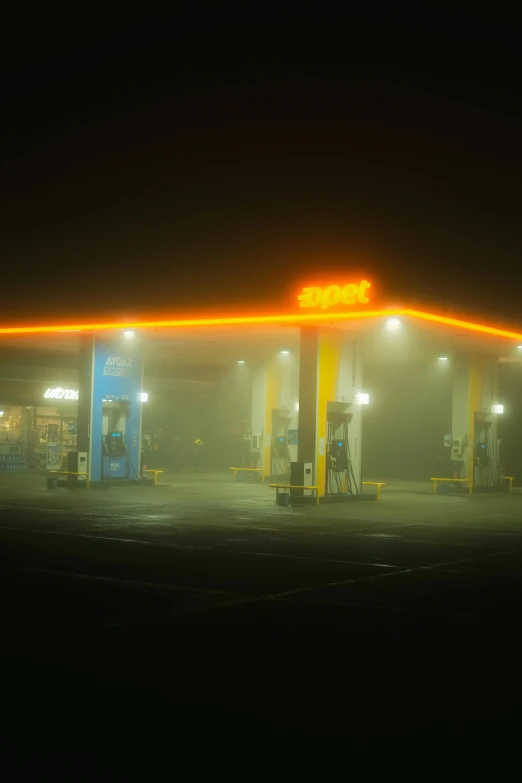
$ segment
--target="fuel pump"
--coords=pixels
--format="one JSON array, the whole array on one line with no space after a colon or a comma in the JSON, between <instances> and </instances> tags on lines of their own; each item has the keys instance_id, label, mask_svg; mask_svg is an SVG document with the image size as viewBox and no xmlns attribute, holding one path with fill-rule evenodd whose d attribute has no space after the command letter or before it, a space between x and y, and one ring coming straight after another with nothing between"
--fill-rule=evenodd
<instances>
[{"instance_id":1,"label":"fuel pump","mask_svg":"<svg viewBox=\"0 0 522 783\"><path fill-rule=\"evenodd\" d=\"M347 412L328 411L327 416L326 478L325 495L339 495L360 494L352 467L348 435L348 428L353 415Z\"/></svg>"},{"instance_id":2,"label":"fuel pump","mask_svg":"<svg viewBox=\"0 0 522 783\"><path fill-rule=\"evenodd\" d=\"M483 414L475 413L475 424L474 428L475 432L474 455L474 483L476 486L493 487L500 483L497 466L493 457L491 443L490 430L492 425L492 421L487 420Z\"/></svg>"},{"instance_id":3,"label":"fuel pump","mask_svg":"<svg viewBox=\"0 0 522 783\"><path fill-rule=\"evenodd\" d=\"M241 467L246 468L256 468L260 457L259 447L259 438L252 435L251 431L247 430L243 438L243 454Z\"/></svg>"},{"instance_id":4,"label":"fuel pump","mask_svg":"<svg viewBox=\"0 0 522 783\"><path fill-rule=\"evenodd\" d=\"M137 478L135 467L131 463L126 441L126 425L130 412L130 401L104 400L102 414L102 479L124 479L133 476Z\"/></svg>"},{"instance_id":5,"label":"fuel pump","mask_svg":"<svg viewBox=\"0 0 522 783\"><path fill-rule=\"evenodd\" d=\"M116 458L125 456L125 443L123 433L118 431L113 431L104 436L105 450L108 457L112 458Z\"/></svg>"},{"instance_id":6,"label":"fuel pump","mask_svg":"<svg viewBox=\"0 0 522 783\"><path fill-rule=\"evenodd\" d=\"M288 445L288 428L290 421L290 417L288 411L273 410L272 415L272 433L271 456L271 474L274 478L278 476L285 477L289 477L290 473L290 457Z\"/></svg>"}]
</instances>

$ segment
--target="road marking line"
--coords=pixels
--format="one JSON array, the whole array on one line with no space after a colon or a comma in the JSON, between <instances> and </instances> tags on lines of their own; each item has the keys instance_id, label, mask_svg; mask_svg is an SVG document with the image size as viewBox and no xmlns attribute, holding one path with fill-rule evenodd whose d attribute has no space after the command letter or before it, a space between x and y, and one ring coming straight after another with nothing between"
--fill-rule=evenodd
<instances>
[{"instance_id":1,"label":"road marking line","mask_svg":"<svg viewBox=\"0 0 522 783\"><path fill-rule=\"evenodd\" d=\"M400 539L400 543L408 544L452 547L453 546L457 547L482 548L490 549L495 548L495 544L481 544L462 542L452 542L424 539L414 539L399 535L383 535L376 533L378 534L357 534L358 537L371 538L394 539Z\"/></svg>"},{"instance_id":2,"label":"road marking line","mask_svg":"<svg viewBox=\"0 0 522 783\"><path fill-rule=\"evenodd\" d=\"M507 555L520 550L510 550L506 551L488 554L473 558L468 558L431 565L415 567L381 574L371 575L354 579L342 580L338 582L325 583L322 585L318 585L295 589L262 597L254 600L260 601L269 600L274 600L301 593L349 584L353 584L381 579L394 577L406 574L419 573L423 571L433 570L440 567L462 564L463 563L479 561L486 559Z\"/></svg>"},{"instance_id":3,"label":"road marking line","mask_svg":"<svg viewBox=\"0 0 522 783\"><path fill-rule=\"evenodd\" d=\"M15 569L16 571L45 574L84 581L91 581L117 584L130 587L144 587L164 590L170 592L182 592L208 594L227 596L237 600L245 600L245 595L220 590L192 587L183 586L161 583L155 583L138 580L110 577L99 575L71 572L59 570L30 567L22 567Z\"/></svg>"},{"instance_id":4,"label":"road marking line","mask_svg":"<svg viewBox=\"0 0 522 783\"><path fill-rule=\"evenodd\" d=\"M257 557L261 557L331 563L346 565L352 565L369 566L373 568L401 569L401 566L382 563L343 560L328 558L316 558L304 556L262 552L221 547L206 547L190 544L181 544L150 541L112 536L104 536L82 533L74 533L63 531L56 531L14 528L0 525L0 530L7 530L17 532L15 533L60 536L94 540L136 544L147 546L177 550L184 550L201 551L232 554L236 556L242 556L247 555Z\"/></svg>"}]
</instances>

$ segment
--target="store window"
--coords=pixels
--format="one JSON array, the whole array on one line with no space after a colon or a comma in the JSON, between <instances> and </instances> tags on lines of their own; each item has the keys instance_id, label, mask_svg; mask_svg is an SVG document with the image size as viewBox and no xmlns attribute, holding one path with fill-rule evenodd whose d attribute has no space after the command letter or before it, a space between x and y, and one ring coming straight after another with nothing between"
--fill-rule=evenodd
<instances>
[{"instance_id":1,"label":"store window","mask_svg":"<svg viewBox=\"0 0 522 783\"><path fill-rule=\"evenodd\" d=\"M62 410L58 407L3 405L0 400L0 452L11 455L9 461L13 461L12 454L16 453L21 455L26 466L30 468L46 468L49 464L49 443L54 455L52 460L64 468L67 464L68 452L77 450L77 431L76 410Z\"/></svg>"},{"instance_id":2,"label":"store window","mask_svg":"<svg viewBox=\"0 0 522 783\"><path fill-rule=\"evenodd\" d=\"M52 444L54 450L61 446L61 461L67 460L68 452L77 450L77 424L75 419L56 408L44 407L36 407L34 411L34 431L36 443L37 461L42 467L48 466L48 452L49 444Z\"/></svg>"},{"instance_id":3,"label":"store window","mask_svg":"<svg viewBox=\"0 0 522 783\"><path fill-rule=\"evenodd\" d=\"M27 467L26 450L23 445L27 435L29 418L27 406L17 406L5 405L0 402L0 471L16 471L23 470Z\"/></svg>"},{"instance_id":4,"label":"store window","mask_svg":"<svg viewBox=\"0 0 522 783\"><path fill-rule=\"evenodd\" d=\"M21 406L8 406L0 404L0 443L9 444L19 444L23 436L23 414L24 408Z\"/></svg>"}]
</instances>

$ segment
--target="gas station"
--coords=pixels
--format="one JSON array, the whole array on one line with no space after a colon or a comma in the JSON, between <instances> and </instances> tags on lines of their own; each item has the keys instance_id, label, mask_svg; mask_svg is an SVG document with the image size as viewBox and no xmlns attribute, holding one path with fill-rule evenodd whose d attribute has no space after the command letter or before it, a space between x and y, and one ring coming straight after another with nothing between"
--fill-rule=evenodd
<instances>
[{"instance_id":1,"label":"gas station","mask_svg":"<svg viewBox=\"0 0 522 783\"><path fill-rule=\"evenodd\" d=\"M433 371L443 378L451 409L446 428L438 434L441 449L440 470L429 475L435 493L445 488L462 492L492 492L510 489L514 478L504 476L499 449L498 422L504 411L498 373L502 364L521 363L522 333L469 319L399 306L381 307L372 281L347 279L323 286L307 286L289 298L286 310L280 313L259 312L242 316L213 315L189 319L153 319L122 322L10 326L0 327L0 347L12 352L37 351L41 365L51 353L69 357L77 375L68 374L68 388L49 386L45 394L77 407L76 445L69 453L66 481L88 482L90 486L151 484L143 451L143 418L161 390L175 389L169 380L176 376L175 368L182 365L185 380L201 383L201 368L207 368L211 384L221 384L224 396L240 383L247 398L242 452L231 466L236 480L262 481L289 495L291 504L376 499L387 476L365 475L370 455L365 444L365 422L373 404L372 369L378 367L382 377L391 372L407 375L411 365L427 378ZM5 406L8 378L0 376L0 405ZM14 451L16 444L7 441L0 448ZM420 431L416 449L426 448ZM226 367L226 374L211 371Z\"/></svg>"}]
</instances>

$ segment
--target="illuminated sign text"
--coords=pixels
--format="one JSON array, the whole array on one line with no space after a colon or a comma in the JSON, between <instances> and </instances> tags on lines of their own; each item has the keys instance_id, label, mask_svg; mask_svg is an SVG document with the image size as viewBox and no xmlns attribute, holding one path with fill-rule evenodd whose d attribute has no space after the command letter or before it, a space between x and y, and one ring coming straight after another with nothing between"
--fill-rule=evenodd
<instances>
[{"instance_id":1,"label":"illuminated sign text","mask_svg":"<svg viewBox=\"0 0 522 783\"><path fill-rule=\"evenodd\" d=\"M350 305L361 303L365 304L369 302L369 298L366 293L372 284L364 279L358 284L348 284L343 286L331 285L325 288L315 287L304 287L298 298L301 307L309 307L325 309L341 304Z\"/></svg>"},{"instance_id":2,"label":"illuminated sign text","mask_svg":"<svg viewBox=\"0 0 522 783\"><path fill-rule=\"evenodd\" d=\"M44 394L45 399L55 399L59 400L63 399L68 400L78 400L79 396L79 392L77 390L65 389L61 387L57 387L53 388L49 388Z\"/></svg>"},{"instance_id":3,"label":"illuminated sign text","mask_svg":"<svg viewBox=\"0 0 522 783\"><path fill-rule=\"evenodd\" d=\"M113 376L124 377L132 375L134 371L132 363L132 358L130 358L119 356L109 356L106 361L103 373L104 377L108 375Z\"/></svg>"}]
</instances>

